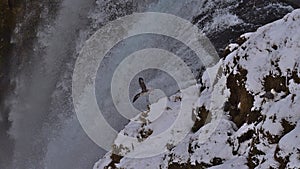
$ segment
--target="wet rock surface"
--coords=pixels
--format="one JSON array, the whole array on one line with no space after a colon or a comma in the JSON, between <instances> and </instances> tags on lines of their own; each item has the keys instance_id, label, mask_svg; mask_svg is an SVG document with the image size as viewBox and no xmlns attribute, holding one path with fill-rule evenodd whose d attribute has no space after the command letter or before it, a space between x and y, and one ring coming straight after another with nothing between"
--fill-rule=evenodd
<instances>
[{"instance_id":1,"label":"wet rock surface","mask_svg":"<svg viewBox=\"0 0 300 169\"><path fill-rule=\"evenodd\" d=\"M243 0L237 1L214 1L210 3L215 3L213 8L209 9L203 13L197 16L194 16L193 23L197 25L201 28L204 28L208 23L212 23L219 16L225 23L227 19L232 21L229 22L236 22L236 19L240 19L239 23L231 25L229 24L221 26L217 26L213 29L206 30L204 31L208 37L214 45L219 55L222 55L226 46L230 43L235 42L239 36L246 32L253 32L259 27L274 21L283 17L283 16L297 7L293 3L280 0L269 0L265 1L253 0L249 1ZM220 16L227 14L225 13L233 15L230 17L222 17ZM237 17L233 20L232 16ZM224 12L223 9L228 9ZM208 3L210 1L204 1ZM205 9L205 2L204 7Z\"/></svg>"}]
</instances>

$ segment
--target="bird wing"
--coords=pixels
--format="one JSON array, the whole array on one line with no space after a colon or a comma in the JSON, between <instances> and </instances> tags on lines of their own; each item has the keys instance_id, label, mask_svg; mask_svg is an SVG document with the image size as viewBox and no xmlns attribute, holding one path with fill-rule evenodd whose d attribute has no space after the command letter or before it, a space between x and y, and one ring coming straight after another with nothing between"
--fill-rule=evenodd
<instances>
[{"instance_id":1,"label":"bird wing","mask_svg":"<svg viewBox=\"0 0 300 169\"><path fill-rule=\"evenodd\" d=\"M143 79L141 77L139 80L139 84L142 90L142 94L144 92L147 92L148 91Z\"/></svg>"},{"instance_id":2,"label":"bird wing","mask_svg":"<svg viewBox=\"0 0 300 169\"><path fill-rule=\"evenodd\" d=\"M141 93L139 93L135 95L133 99L133 103L140 97Z\"/></svg>"}]
</instances>

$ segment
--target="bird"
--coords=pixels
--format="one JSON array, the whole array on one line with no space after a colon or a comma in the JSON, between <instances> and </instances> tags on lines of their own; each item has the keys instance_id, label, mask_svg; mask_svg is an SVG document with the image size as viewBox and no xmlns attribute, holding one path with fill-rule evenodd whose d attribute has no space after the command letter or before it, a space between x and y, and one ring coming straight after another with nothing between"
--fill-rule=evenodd
<instances>
[{"instance_id":1,"label":"bird","mask_svg":"<svg viewBox=\"0 0 300 169\"><path fill-rule=\"evenodd\" d=\"M139 84L142 90L141 92L135 95L133 99L133 103L142 95L146 94L149 90L147 88L144 82L144 79L140 77L139 80Z\"/></svg>"}]
</instances>

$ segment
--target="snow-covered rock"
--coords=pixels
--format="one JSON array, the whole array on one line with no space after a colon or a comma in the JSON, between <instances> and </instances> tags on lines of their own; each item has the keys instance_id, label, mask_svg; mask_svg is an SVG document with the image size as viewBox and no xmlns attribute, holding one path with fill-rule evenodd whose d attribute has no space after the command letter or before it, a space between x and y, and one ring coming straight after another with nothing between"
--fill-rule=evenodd
<instances>
[{"instance_id":1,"label":"snow-covered rock","mask_svg":"<svg viewBox=\"0 0 300 169\"><path fill-rule=\"evenodd\" d=\"M246 41L238 46L232 45L235 50L224 58L220 60L218 64L212 68L207 69L202 78L201 94L192 108L195 123L191 130L179 144L174 145L170 143L162 153L152 157L144 158L134 158L124 157L108 152L105 157L100 160L95 164L94 169L109 168L204 168L210 167L214 169L221 168L299 168L300 162L300 116L300 10L295 10L282 19L266 25L260 28L255 32L243 35ZM178 94L173 96L172 102L162 121L158 122L149 121L150 116L142 114L136 120L142 120L141 125L132 125L130 122L122 132L132 137L139 137L141 142L145 141L149 135L160 132L176 119L172 112L176 110L181 100ZM267 92L272 93L274 97L265 97ZM134 148L120 149L124 150L135 151ZM150 112L153 111L154 106L150 107ZM216 80L210 80L216 76ZM118 137L115 142L118 143Z\"/></svg>"}]
</instances>

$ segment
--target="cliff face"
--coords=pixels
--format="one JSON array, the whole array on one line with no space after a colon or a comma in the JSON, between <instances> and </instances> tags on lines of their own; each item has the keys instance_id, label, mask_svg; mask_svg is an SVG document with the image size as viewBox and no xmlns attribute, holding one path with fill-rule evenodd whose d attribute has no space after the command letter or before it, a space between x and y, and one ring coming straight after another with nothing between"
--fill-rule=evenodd
<instances>
[{"instance_id":1,"label":"cliff face","mask_svg":"<svg viewBox=\"0 0 300 169\"><path fill-rule=\"evenodd\" d=\"M105 157L95 164L94 169L98 169L107 167L120 168L205 168L209 167L216 168L296 168L300 166L300 139L299 135L300 127L299 123L300 117L300 72L299 68L300 58L300 10L295 10L282 19L261 27L255 32L242 35L239 44L231 45L231 53L219 61L217 65L212 68L207 69L203 76L200 96L194 107L195 124L188 135L184 138L182 142L174 146L169 146L165 153L149 158L137 159L118 156L109 152ZM173 114L166 113L163 121L150 123L145 115L144 124L139 126L128 125L121 133L140 138L142 142L150 135L158 130L160 126L174 120ZM214 129L207 139L203 139L206 132ZM169 110L176 110L176 96L174 96L174 105ZM149 112L154 111L156 105L152 105ZM216 80L211 82L212 75L216 75Z\"/></svg>"}]
</instances>

